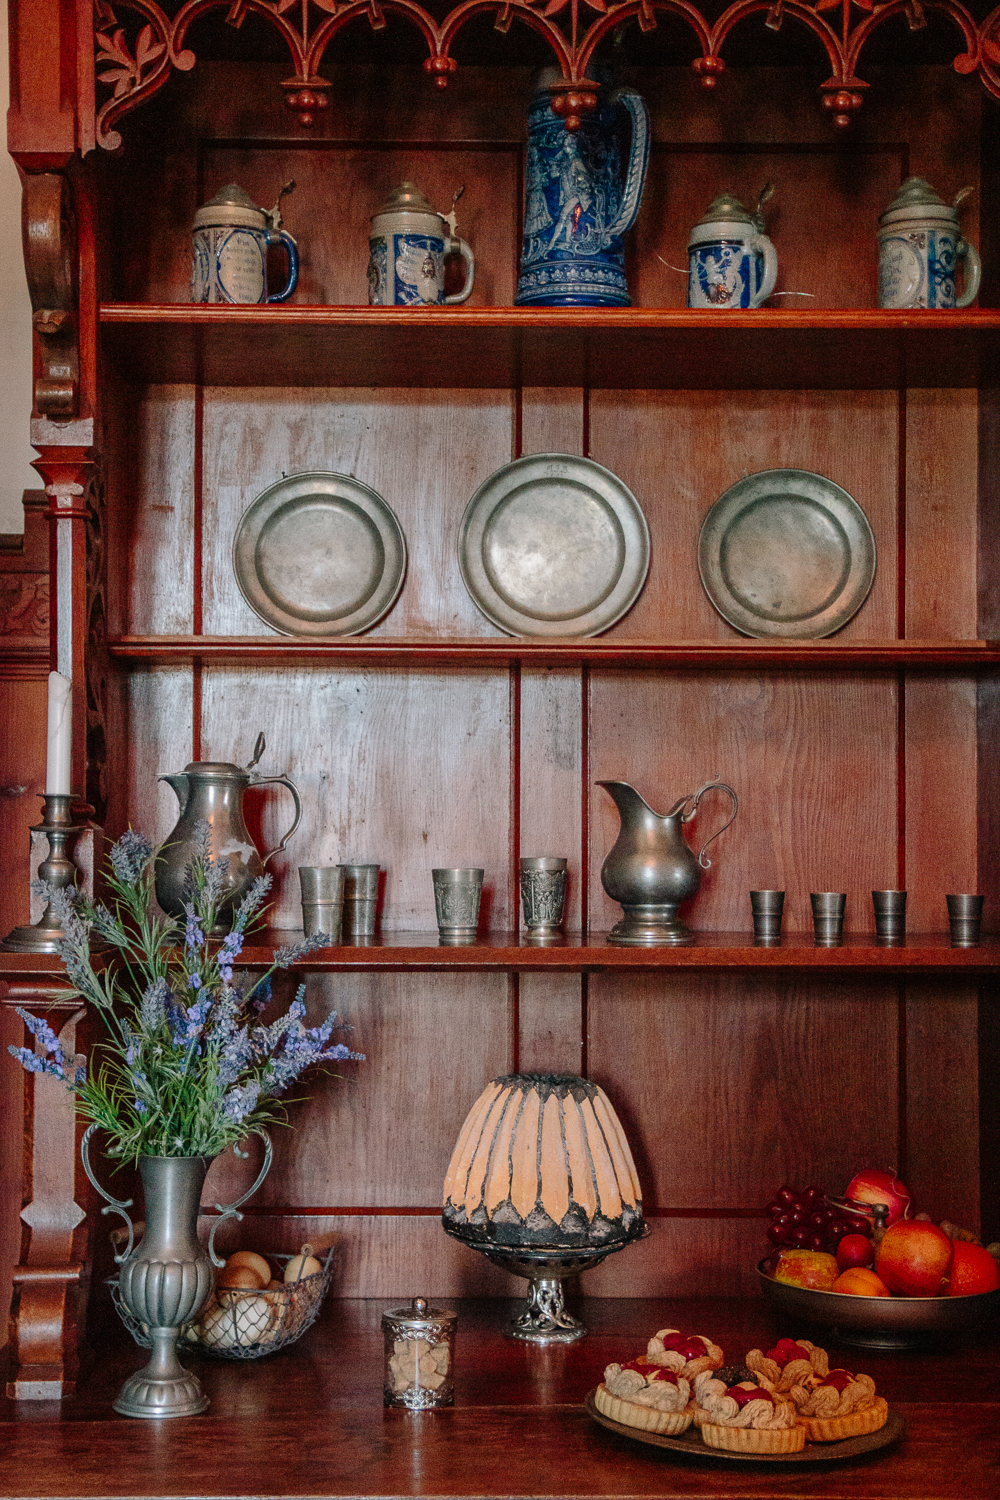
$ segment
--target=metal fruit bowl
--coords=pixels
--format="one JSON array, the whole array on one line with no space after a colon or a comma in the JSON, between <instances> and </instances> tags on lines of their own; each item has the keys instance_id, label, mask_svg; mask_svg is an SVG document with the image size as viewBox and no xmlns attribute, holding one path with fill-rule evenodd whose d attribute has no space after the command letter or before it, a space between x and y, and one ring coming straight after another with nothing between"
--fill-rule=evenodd
<instances>
[{"instance_id":1,"label":"metal fruit bowl","mask_svg":"<svg viewBox=\"0 0 1000 1500\"><path fill-rule=\"evenodd\" d=\"M757 1268L765 1297L788 1319L828 1326L839 1342L856 1347L891 1350L921 1347L938 1338L985 1326L1000 1310L1000 1290L965 1296L913 1297L870 1297L804 1288L776 1281L764 1270L762 1261Z\"/></svg>"},{"instance_id":2,"label":"metal fruit bowl","mask_svg":"<svg viewBox=\"0 0 1000 1500\"><path fill-rule=\"evenodd\" d=\"M183 1326L179 1343L217 1358L243 1360L257 1358L274 1353L299 1339L315 1320L332 1279L332 1246L326 1254L319 1272L279 1286L258 1291L217 1288L197 1322ZM125 1326L141 1347L152 1347L147 1327L130 1314L120 1299L117 1277L108 1281L115 1306ZM266 1256L281 1274L291 1255Z\"/></svg>"}]
</instances>

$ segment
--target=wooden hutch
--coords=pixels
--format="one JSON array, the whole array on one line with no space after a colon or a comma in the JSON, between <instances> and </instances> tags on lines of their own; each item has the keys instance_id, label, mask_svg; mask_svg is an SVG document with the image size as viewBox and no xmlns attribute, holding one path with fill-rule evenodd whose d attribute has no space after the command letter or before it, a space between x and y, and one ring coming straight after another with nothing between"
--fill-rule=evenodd
<instances>
[{"instance_id":1,"label":"wooden hutch","mask_svg":"<svg viewBox=\"0 0 1000 1500\"><path fill-rule=\"evenodd\" d=\"M242 1227L243 1243L278 1251L337 1237L335 1296L308 1341L269 1362L208 1367L209 1414L167 1426L112 1417L115 1378L136 1359L99 1286L110 1256L76 1164L73 1119L58 1092L26 1082L23 1230L0 1461L18 1494L769 1495L787 1490L781 1471L671 1464L593 1426L579 1404L605 1365L668 1323L718 1336L729 1354L780 1331L757 1293L764 1206L782 1180L840 1191L859 1164L895 1165L928 1212L1000 1236L997 977L1000 954L1000 589L1000 245L993 208L1000 179L1000 16L953 0L737 0L698 9L687 0L467 0L454 8L406 0L11 0L10 148L24 179L25 250L36 340L32 440L49 505L51 660L4 671L6 696L41 755L37 678L52 664L76 685L74 788L109 837L131 824L160 840L175 822L174 794L157 777L200 759L246 762L263 728L269 766L292 775L306 805L302 827L276 870L274 927L298 926L296 864L369 859L386 867L381 936L371 947L323 949L304 971L312 1013L336 1009L368 1061L312 1082ZM524 1350L499 1332L521 1284L441 1233L440 1184L461 1120L489 1077L525 1070L583 1072L606 1088L632 1141L653 1233L582 1279L591 1336L568 1351ZM650 523L652 564L632 611L596 639L511 639L477 612L457 566L458 527L470 495L501 464L537 451L591 456L630 486ZM642 209L629 244L630 309L515 309L527 106L537 69L557 63L569 115L593 51L646 97L654 142ZM877 577L864 607L830 640L785 643L741 637L715 612L698 579L696 536L709 506L741 475L779 466L819 471L860 502L877 539ZM398 603L367 635L312 640L273 634L243 602L230 565L233 532L246 505L282 474L311 469L353 474L388 500L407 535L409 570ZM797 1494L982 1498L995 1493L1000 1389L995 1348L979 1338L920 1356L858 1355L908 1423L899 1449L862 1464L796 1471ZM598 778L623 778L663 807L717 772L742 802L691 907L692 948L616 949L599 871L618 824ZM876 219L909 174L925 176L946 200L973 186L961 223L985 265L979 306L954 313L876 311ZM265 205L293 178L283 214L303 256L298 293L283 307L191 306L187 298L194 210L230 181ZM368 308L367 223L389 189L407 178L444 210L460 185L459 226L478 258L475 292L464 308ZM686 233L724 189L752 204L766 180L777 185L768 227L779 253L778 295L758 312L691 312L684 306ZM461 1300L457 1407L439 1418L381 1412L378 1312L413 1294ZM563 946L530 948L517 933L518 854L570 857L569 937ZM437 945L430 867L484 865L487 930L471 949ZM9 1040L15 1003L61 1015L67 1041L88 1022L60 997L59 962L2 955L0 992ZM946 891L983 891L986 938L973 950L948 944ZM907 946L875 946L871 888L909 889ZM749 887L787 890L784 944L752 946ZM810 890L848 892L845 944L813 945ZM27 920L27 865L9 851L8 922ZM7 1150L21 1140L21 1076L5 1068ZM267 842L283 828L280 798L260 797L253 831ZM215 1203L236 1178L217 1162L204 1201ZM87 1378L74 1385L76 1324Z\"/></svg>"}]
</instances>

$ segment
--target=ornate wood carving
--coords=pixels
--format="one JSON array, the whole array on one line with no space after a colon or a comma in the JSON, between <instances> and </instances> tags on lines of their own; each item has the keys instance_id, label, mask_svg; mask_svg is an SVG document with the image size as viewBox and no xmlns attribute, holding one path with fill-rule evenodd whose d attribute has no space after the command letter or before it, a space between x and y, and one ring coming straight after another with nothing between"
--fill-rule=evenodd
<instances>
[{"instance_id":1,"label":"ornate wood carving","mask_svg":"<svg viewBox=\"0 0 1000 1500\"><path fill-rule=\"evenodd\" d=\"M516 19L544 36L563 75L554 89L554 107L572 131L579 127L581 113L596 107L596 90L585 76L596 47L613 28L634 16L643 32L656 29L658 10L678 16L692 28L700 51L692 65L704 89L715 89L726 67L722 51L735 27L753 15L773 33L786 23L804 26L820 41L830 63L830 77L821 84L822 103L836 127L844 128L861 105L868 84L857 73L860 56L872 33L886 21L902 14L912 32L926 26L926 10L939 10L956 26L960 48L952 63L960 74L978 73L987 91L1000 99L1000 8L981 22L958 0L736 0L713 22L689 0L581 0L545 0L460 0L440 21L414 0L196 0L188 0L172 14L151 0L98 0L95 5L97 81L110 95L97 110L96 134L99 144L111 150L121 144L115 125L130 110L161 88L173 69L191 70L197 57L185 44L190 25L211 10L226 9L226 23L238 29L249 12L263 17L279 31L289 49L295 73L282 82L288 106L307 129L328 105L329 82L319 72L330 41L347 23L366 15L373 30L384 29L386 10L405 16L420 32L429 48L424 67L437 86L443 88L458 66L449 49L466 22L475 15L495 10L495 28L505 33ZM129 26L122 24L121 13L128 13Z\"/></svg>"},{"instance_id":2,"label":"ornate wood carving","mask_svg":"<svg viewBox=\"0 0 1000 1500\"><path fill-rule=\"evenodd\" d=\"M39 1075L25 1074L25 1141L21 1256L14 1274L14 1294L11 1309L11 1340L14 1357L13 1373L6 1394L18 1400L54 1400L74 1390L77 1359L77 1328L82 1323L86 1286L86 1191L78 1154L78 1128L73 1098L58 1080ZM78 1001L38 981L18 982L12 979L0 984L0 1003L17 1004L48 1019L67 1052L77 1052L77 1028L85 1014Z\"/></svg>"},{"instance_id":3,"label":"ornate wood carving","mask_svg":"<svg viewBox=\"0 0 1000 1500\"><path fill-rule=\"evenodd\" d=\"M22 197L22 231L25 266L33 313L34 345L34 405L36 415L67 422L78 414L79 388L78 321L76 278L76 235L68 180L61 173L42 173L25 176Z\"/></svg>"}]
</instances>

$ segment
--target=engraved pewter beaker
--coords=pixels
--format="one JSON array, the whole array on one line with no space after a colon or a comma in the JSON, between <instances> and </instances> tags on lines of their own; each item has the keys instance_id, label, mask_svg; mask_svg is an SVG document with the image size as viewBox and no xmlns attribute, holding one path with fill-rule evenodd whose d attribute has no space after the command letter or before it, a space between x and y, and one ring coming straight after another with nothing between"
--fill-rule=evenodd
<instances>
[{"instance_id":1,"label":"engraved pewter beaker","mask_svg":"<svg viewBox=\"0 0 1000 1500\"><path fill-rule=\"evenodd\" d=\"M567 877L567 859L558 857L521 857L519 864L520 894L528 941L537 942L551 941L561 936Z\"/></svg>"}]
</instances>

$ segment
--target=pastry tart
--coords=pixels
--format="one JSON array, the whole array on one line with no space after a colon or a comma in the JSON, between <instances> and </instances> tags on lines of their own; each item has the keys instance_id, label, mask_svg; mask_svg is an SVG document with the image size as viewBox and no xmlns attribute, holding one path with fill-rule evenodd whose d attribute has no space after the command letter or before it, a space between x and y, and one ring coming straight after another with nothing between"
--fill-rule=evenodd
<instances>
[{"instance_id":1,"label":"pastry tart","mask_svg":"<svg viewBox=\"0 0 1000 1500\"><path fill-rule=\"evenodd\" d=\"M691 1425L690 1384L685 1378L641 1358L623 1365L611 1364L606 1368L604 1382L596 1388L594 1400L598 1410L611 1420L655 1434L680 1435Z\"/></svg>"}]
</instances>

